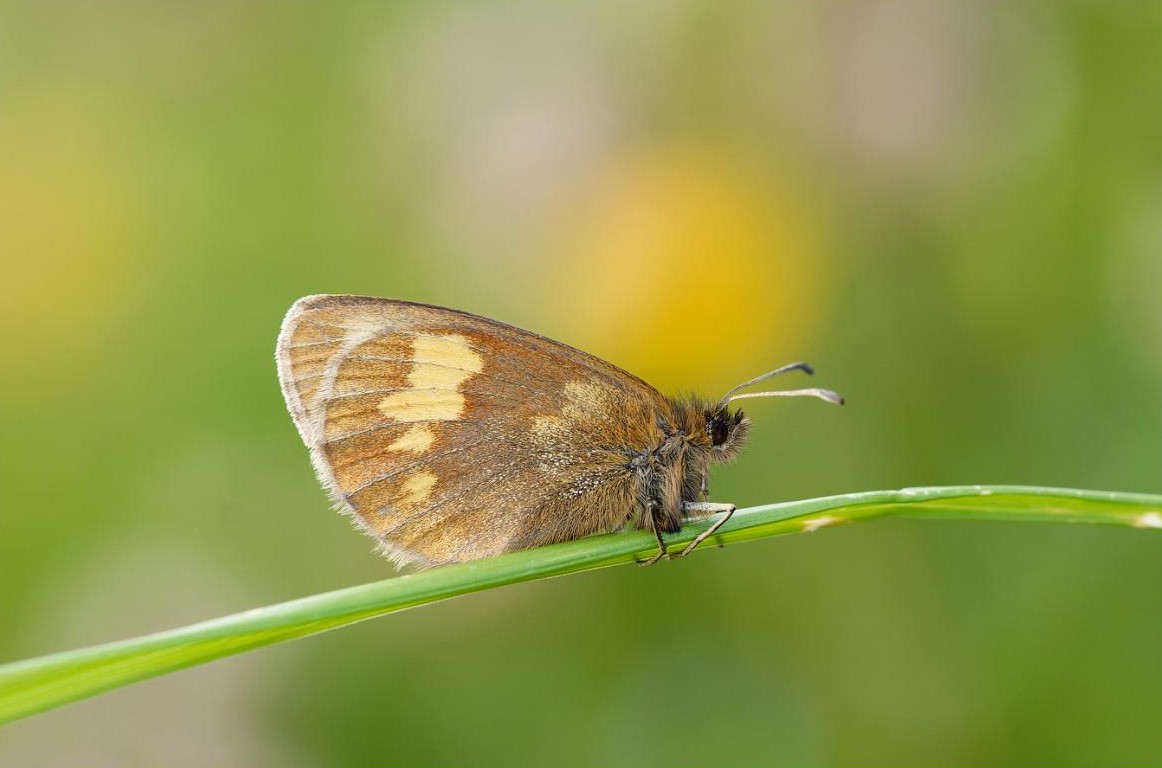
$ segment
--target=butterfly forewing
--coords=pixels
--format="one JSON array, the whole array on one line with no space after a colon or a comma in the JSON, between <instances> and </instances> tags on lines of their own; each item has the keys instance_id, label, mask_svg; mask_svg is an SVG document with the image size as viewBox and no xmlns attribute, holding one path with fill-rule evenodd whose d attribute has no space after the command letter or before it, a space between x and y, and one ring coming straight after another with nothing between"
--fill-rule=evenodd
<instances>
[{"instance_id":1,"label":"butterfly forewing","mask_svg":"<svg viewBox=\"0 0 1162 768\"><path fill-rule=\"evenodd\" d=\"M279 374L288 407L312 455L317 472L336 500L398 561L429 565L469 559L617 528L634 509L635 491L625 449L647 443L665 399L648 384L600 359L520 329L458 311L392 300L350 296L317 296L300 299L286 316L277 347ZM611 435L609 424L629 425Z\"/></svg>"}]
</instances>

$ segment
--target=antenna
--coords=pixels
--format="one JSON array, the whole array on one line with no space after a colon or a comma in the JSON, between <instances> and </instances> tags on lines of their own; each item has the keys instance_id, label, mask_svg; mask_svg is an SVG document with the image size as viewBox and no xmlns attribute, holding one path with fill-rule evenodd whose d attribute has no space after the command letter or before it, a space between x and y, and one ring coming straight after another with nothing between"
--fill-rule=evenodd
<instances>
[{"instance_id":1,"label":"antenna","mask_svg":"<svg viewBox=\"0 0 1162 768\"><path fill-rule=\"evenodd\" d=\"M741 390L781 374L798 370L810 375L814 373L814 369L808 364L803 361L785 365L754 378L729 390L719 402L724 405L734 400L750 398L769 397L797 397L806 396L815 397L836 405L842 405L845 401L841 396L831 390L815 388L735 394Z\"/></svg>"}]
</instances>

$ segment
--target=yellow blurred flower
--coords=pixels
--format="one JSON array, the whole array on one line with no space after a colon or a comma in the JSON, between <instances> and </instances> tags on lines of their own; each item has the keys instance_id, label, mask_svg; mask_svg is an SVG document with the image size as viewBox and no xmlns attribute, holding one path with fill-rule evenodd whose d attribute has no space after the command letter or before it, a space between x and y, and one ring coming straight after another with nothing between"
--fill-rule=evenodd
<instances>
[{"instance_id":1,"label":"yellow blurred flower","mask_svg":"<svg viewBox=\"0 0 1162 768\"><path fill-rule=\"evenodd\" d=\"M587 188L575 213L555 240L566 244L567 257L548 275L550 308L565 339L641 375L665 390L693 387L711 394L805 353L805 339L820 320L819 284L822 275L819 230L804 202L720 158L691 151L629 158Z\"/></svg>"},{"instance_id":2,"label":"yellow blurred flower","mask_svg":"<svg viewBox=\"0 0 1162 768\"><path fill-rule=\"evenodd\" d=\"M9 99L0 118L0 367L21 375L2 377L6 394L38 395L47 382L75 380L75 372L89 364L98 347L109 345L101 334L110 318L120 314L135 255L139 217L127 188L119 135L112 127L109 109L70 90Z\"/></svg>"}]
</instances>

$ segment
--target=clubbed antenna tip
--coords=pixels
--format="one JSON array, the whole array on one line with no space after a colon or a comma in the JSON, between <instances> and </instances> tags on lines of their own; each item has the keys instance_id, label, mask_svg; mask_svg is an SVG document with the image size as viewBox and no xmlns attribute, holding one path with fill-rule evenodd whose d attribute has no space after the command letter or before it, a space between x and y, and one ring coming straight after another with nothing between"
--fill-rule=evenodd
<instances>
[{"instance_id":1,"label":"clubbed antenna tip","mask_svg":"<svg viewBox=\"0 0 1162 768\"><path fill-rule=\"evenodd\" d=\"M754 393L736 394L741 390L781 374L793 371L801 371L809 375L814 374L814 369L808 364L804 362L796 362L772 370L733 388L724 395L721 401L723 405L738 399L765 397L796 397L809 396L818 398L835 405L843 405L845 401L840 395L830 390L819 388L808 388L795 390L767 391Z\"/></svg>"}]
</instances>

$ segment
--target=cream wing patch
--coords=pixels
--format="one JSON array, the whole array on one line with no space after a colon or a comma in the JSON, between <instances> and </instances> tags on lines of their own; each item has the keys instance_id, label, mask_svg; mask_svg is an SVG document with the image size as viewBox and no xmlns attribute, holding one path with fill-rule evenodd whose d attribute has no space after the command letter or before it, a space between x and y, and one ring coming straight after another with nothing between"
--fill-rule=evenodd
<instances>
[{"instance_id":1,"label":"cream wing patch","mask_svg":"<svg viewBox=\"0 0 1162 768\"><path fill-rule=\"evenodd\" d=\"M384 398L377 407L386 417L400 423L457 420L461 415L465 403L464 394L453 391L427 389L423 390L409 390L393 393Z\"/></svg>"},{"instance_id":2,"label":"cream wing patch","mask_svg":"<svg viewBox=\"0 0 1162 768\"><path fill-rule=\"evenodd\" d=\"M565 400L558 415L542 415L534 418L531 427L531 434L538 443L549 444L561 440L569 428L571 422L585 420L593 414L607 412L610 407L600 387L590 382L578 381L569 381L564 388Z\"/></svg>"},{"instance_id":3,"label":"cream wing patch","mask_svg":"<svg viewBox=\"0 0 1162 768\"><path fill-rule=\"evenodd\" d=\"M462 415L466 401L460 387L483 369L483 360L463 335L451 334L443 336L418 335L413 339L412 364L407 378L409 389L392 393L379 402L377 407L380 412L397 423L404 423L458 420ZM402 444L401 450L416 450L424 439L419 432L409 439L410 432L395 442ZM428 444L432 441L429 431Z\"/></svg>"},{"instance_id":4,"label":"cream wing patch","mask_svg":"<svg viewBox=\"0 0 1162 768\"><path fill-rule=\"evenodd\" d=\"M435 433L428 424L418 423L412 426L400 437L391 443L388 447L390 451L407 451L417 453L424 453L435 442Z\"/></svg>"},{"instance_id":5,"label":"cream wing patch","mask_svg":"<svg viewBox=\"0 0 1162 768\"><path fill-rule=\"evenodd\" d=\"M406 477L400 485L400 494L396 502L404 508L415 507L425 502L429 499L431 492L437 481L437 475L427 470L420 470Z\"/></svg>"},{"instance_id":6,"label":"cream wing patch","mask_svg":"<svg viewBox=\"0 0 1162 768\"><path fill-rule=\"evenodd\" d=\"M464 336L456 334L441 336L416 336L413 342L413 363L420 364L427 363L459 370L465 373L462 381L481 371L483 367L483 360L477 352L473 350Z\"/></svg>"}]
</instances>

